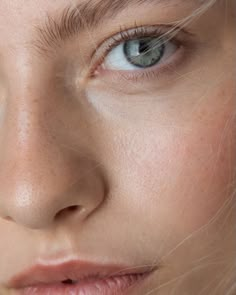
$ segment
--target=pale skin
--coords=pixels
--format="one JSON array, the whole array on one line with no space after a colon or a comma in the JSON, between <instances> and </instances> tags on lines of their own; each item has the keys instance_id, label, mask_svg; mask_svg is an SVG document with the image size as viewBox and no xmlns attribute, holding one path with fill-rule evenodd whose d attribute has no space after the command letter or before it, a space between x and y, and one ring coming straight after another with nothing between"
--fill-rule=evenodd
<instances>
[{"instance_id":1,"label":"pale skin","mask_svg":"<svg viewBox=\"0 0 236 295\"><path fill-rule=\"evenodd\" d=\"M233 231L235 222L234 201L236 157L235 116L236 111L235 84L235 62L236 58L235 19L236 4L235 0L218 2L200 17L192 20L185 28L183 50L171 54L176 61L157 75L133 79L122 76L125 71L97 69L95 77L89 77L85 75L94 65L91 56L100 43L119 31L121 27L132 28L136 22L140 26L168 25L185 18L199 8L199 1L174 1L127 6L114 17L92 29L84 31L61 43L50 52L36 46L40 31L35 28L43 26L48 16L56 19L65 7L87 1L49 0L0 0L0 7L0 140L0 294L15 294L5 285L10 278L33 263L40 257L55 257L69 253L84 259L137 266L155 264L159 267L145 284L141 286L135 294L181 294L227 294L234 280L233 262L236 236ZM82 210L70 210L72 206L79 206Z\"/></svg>"}]
</instances>

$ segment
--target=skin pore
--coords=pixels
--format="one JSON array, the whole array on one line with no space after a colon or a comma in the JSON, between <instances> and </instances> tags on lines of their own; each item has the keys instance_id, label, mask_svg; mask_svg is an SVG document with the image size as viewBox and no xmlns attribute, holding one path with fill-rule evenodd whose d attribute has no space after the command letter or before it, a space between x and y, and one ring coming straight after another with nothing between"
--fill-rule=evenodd
<instances>
[{"instance_id":1,"label":"skin pore","mask_svg":"<svg viewBox=\"0 0 236 295\"><path fill-rule=\"evenodd\" d=\"M236 55L235 18L236 4L234 0L216 2L200 15L198 9L208 2L199 0L125 1L113 1L113 5L108 5L108 0L98 4L96 0L36 0L1 0L0 5L0 234L0 294L17 294L8 285L9 280L15 275L40 260L58 260L62 257L73 256L96 262L124 264L134 267L152 265L157 268L150 278L130 295L157 294L232 295L230 289L235 281L235 218L234 203L236 155L235 118L235 65ZM147 69L126 69L121 61L122 55L115 55L113 49L123 42L119 33L135 30L136 40L138 32L156 38L158 28L159 35L166 35L166 54L158 65ZM74 19L67 17L76 6L78 13ZM97 18L93 12L92 7L98 12Z\"/></svg>"}]
</instances>

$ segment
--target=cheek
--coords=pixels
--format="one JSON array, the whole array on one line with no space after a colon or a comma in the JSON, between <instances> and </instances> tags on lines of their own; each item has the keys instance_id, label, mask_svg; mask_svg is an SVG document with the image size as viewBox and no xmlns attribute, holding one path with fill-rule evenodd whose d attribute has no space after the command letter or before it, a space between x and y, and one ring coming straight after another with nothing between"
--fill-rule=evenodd
<instances>
[{"instance_id":1,"label":"cheek","mask_svg":"<svg viewBox=\"0 0 236 295\"><path fill-rule=\"evenodd\" d=\"M206 125L196 129L197 132L188 137L183 137L183 145L178 149L173 149L173 161L179 161L179 165L174 163L170 169L170 173L169 177L174 174L175 176L175 181L171 188L172 192L169 191L167 198L170 204L174 204L172 214L178 220L182 219L181 226L184 225L184 229L195 230L209 222L223 207L227 200L231 197L232 191L233 176L235 161L232 161L233 157L233 150L236 146L233 144L231 134L219 129L209 128ZM176 197L176 201L172 200Z\"/></svg>"},{"instance_id":2,"label":"cheek","mask_svg":"<svg viewBox=\"0 0 236 295\"><path fill-rule=\"evenodd\" d=\"M139 195L144 209L152 216L151 224L155 218L155 224L159 223L160 229L169 225L180 233L187 233L193 231L207 223L214 217L231 195L233 190L234 173L236 164L235 155L236 146L235 133L235 123L232 114L234 99L230 100L222 106L222 91L207 101L187 120L174 128L161 129L155 128L153 132L143 132L141 144L139 134L134 145L137 153L133 153L134 158L129 163L129 170L133 172L130 182L134 184L134 196ZM215 104L211 105L213 100Z\"/></svg>"}]
</instances>

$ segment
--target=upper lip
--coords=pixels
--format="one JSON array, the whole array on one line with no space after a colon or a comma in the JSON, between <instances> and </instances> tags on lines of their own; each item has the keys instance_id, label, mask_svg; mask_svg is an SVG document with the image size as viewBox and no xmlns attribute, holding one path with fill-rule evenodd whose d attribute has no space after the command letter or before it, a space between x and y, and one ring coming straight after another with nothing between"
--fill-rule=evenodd
<instances>
[{"instance_id":1,"label":"upper lip","mask_svg":"<svg viewBox=\"0 0 236 295\"><path fill-rule=\"evenodd\" d=\"M80 281L89 278L100 278L98 279L123 275L140 274L145 274L150 273L153 269L153 267L131 267L123 265L109 264L111 265L103 264L98 264L90 262L79 260L71 260L66 262L60 263L36 264L32 266L20 273L14 276L9 282L8 286L17 289L24 288L32 286L36 286L50 284L60 283L67 280L74 281Z\"/></svg>"}]
</instances>

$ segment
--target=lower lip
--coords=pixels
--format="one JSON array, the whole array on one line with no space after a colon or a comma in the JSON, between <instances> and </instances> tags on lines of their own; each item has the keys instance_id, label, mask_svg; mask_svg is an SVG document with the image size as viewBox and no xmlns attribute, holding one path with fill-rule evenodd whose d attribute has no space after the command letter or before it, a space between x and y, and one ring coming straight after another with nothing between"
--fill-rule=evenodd
<instances>
[{"instance_id":1,"label":"lower lip","mask_svg":"<svg viewBox=\"0 0 236 295\"><path fill-rule=\"evenodd\" d=\"M90 294L97 295L121 295L130 288L137 284L139 282L145 279L149 275L145 274L139 274L135 275L126 275L120 276L101 279L91 279L83 282L72 284L52 284L28 287L20 291L19 295L43 295L47 294L54 295L92 295Z\"/></svg>"}]
</instances>

